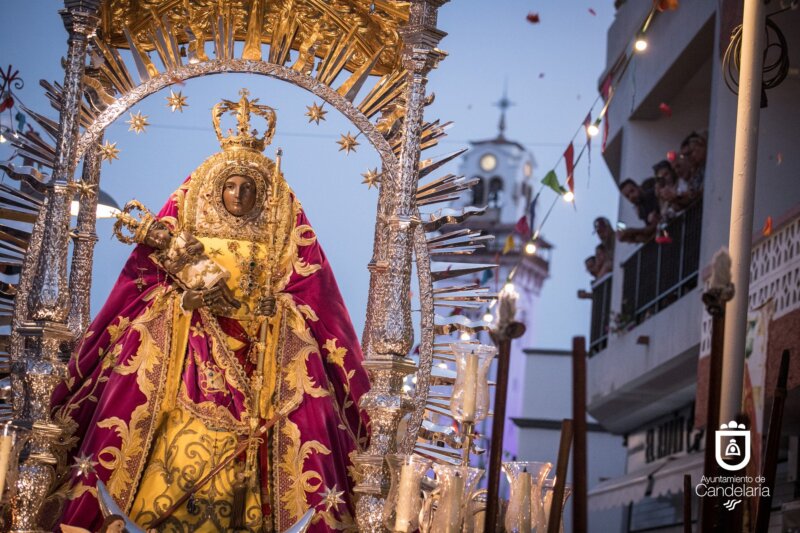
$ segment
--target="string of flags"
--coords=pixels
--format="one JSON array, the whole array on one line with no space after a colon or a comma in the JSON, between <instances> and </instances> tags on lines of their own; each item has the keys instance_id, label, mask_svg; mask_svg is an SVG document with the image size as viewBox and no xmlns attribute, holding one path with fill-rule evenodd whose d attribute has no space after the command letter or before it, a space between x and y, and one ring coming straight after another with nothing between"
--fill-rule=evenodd
<instances>
[{"instance_id":1,"label":"string of flags","mask_svg":"<svg viewBox=\"0 0 800 533\"><path fill-rule=\"evenodd\" d=\"M605 151L608 140L610 126L607 114L617 88L635 55L643 53L647 48L647 32L656 13L677 9L679 0L653 0L652 6L627 48L623 50L602 82L597 96L584 119L573 135L560 157L553 166L541 179L528 213L520 218L515 227L515 231L507 237L501 253L505 255L515 249L514 234L522 237L524 253L509 272L504 284L511 284L520 264L525 255L532 255L536 253L536 243L545 225L559 198L575 206L575 170L583 155L587 155L589 169L591 165L591 152L592 138L601 135L601 152ZM536 225L535 206L541 194L546 189L556 194L542 219ZM494 269L484 271L481 282L483 286L495 276ZM671 117L672 111L667 103L661 103L658 108L665 117ZM535 24L542 21L538 13L529 13L527 17L528 21ZM560 181L557 169L563 159L565 180ZM602 99L603 104L596 116L592 117L596 107ZM494 304L494 300L490 306L484 319L491 319L490 311ZM576 144L581 146L576 156ZM596 14L590 9L592 15Z\"/></svg>"}]
</instances>

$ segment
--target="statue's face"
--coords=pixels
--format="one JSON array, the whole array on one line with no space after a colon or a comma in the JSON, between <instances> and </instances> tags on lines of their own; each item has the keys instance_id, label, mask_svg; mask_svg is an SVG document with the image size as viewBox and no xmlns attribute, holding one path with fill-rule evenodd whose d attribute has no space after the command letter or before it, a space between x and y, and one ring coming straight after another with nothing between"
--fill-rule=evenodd
<instances>
[{"instance_id":1,"label":"statue's face","mask_svg":"<svg viewBox=\"0 0 800 533\"><path fill-rule=\"evenodd\" d=\"M254 180L250 177L238 175L231 175L225 182L222 194L224 206L229 213L235 216L242 216L248 213L255 207L256 199L256 186Z\"/></svg>"},{"instance_id":2,"label":"statue's face","mask_svg":"<svg viewBox=\"0 0 800 533\"><path fill-rule=\"evenodd\" d=\"M167 248L171 240L171 235L169 229L164 225L156 221L151 227L145 237L144 244L156 249L161 250Z\"/></svg>"}]
</instances>

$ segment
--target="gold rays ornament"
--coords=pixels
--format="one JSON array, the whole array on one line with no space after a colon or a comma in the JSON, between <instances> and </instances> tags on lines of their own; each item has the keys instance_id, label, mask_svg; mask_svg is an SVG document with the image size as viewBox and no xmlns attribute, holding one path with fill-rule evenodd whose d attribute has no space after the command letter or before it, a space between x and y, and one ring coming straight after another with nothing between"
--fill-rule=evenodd
<instances>
[{"instance_id":1,"label":"gold rays ornament","mask_svg":"<svg viewBox=\"0 0 800 533\"><path fill-rule=\"evenodd\" d=\"M370 190L374 185L376 188L381 181L380 179L382 174L377 172L377 168L373 168L362 174L363 178L362 184L366 184Z\"/></svg>"},{"instance_id":2,"label":"gold rays ornament","mask_svg":"<svg viewBox=\"0 0 800 533\"><path fill-rule=\"evenodd\" d=\"M182 113L184 107L188 107L187 101L187 97L182 95L180 91L176 93L171 90L169 95L166 99L168 103L167 105L171 110L173 112L178 111Z\"/></svg>"},{"instance_id":3,"label":"gold rays ornament","mask_svg":"<svg viewBox=\"0 0 800 533\"><path fill-rule=\"evenodd\" d=\"M304 114L309 117L308 121L309 123L314 122L318 125L322 121L326 120L325 115L328 113L324 109L315 102L310 106L306 106L308 111Z\"/></svg>"},{"instance_id":4,"label":"gold rays ornament","mask_svg":"<svg viewBox=\"0 0 800 533\"><path fill-rule=\"evenodd\" d=\"M140 111L135 114L130 113L130 119L125 123L129 124L129 131L133 131L137 134L144 132L146 127L151 124L146 120L149 118Z\"/></svg>"},{"instance_id":5,"label":"gold rays ornament","mask_svg":"<svg viewBox=\"0 0 800 533\"><path fill-rule=\"evenodd\" d=\"M347 134L343 134L337 142L340 146L339 152L344 150L348 155L351 151L355 152L356 151L355 147L359 145L356 139L352 134L348 132Z\"/></svg>"},{"instance_id":6,"label":"gold rays ornament","mask_svg":"<svg viewBox=\"0 0 800 533\"><path fill-rule=\"evenodd\" d=\"M116 147L117 143L110 143L107 139L105 144L99 146L100 154L102 160L107 161L111 163L115 160L119 159L118 155L121 151Z\"/></svg>"}]
</instances>

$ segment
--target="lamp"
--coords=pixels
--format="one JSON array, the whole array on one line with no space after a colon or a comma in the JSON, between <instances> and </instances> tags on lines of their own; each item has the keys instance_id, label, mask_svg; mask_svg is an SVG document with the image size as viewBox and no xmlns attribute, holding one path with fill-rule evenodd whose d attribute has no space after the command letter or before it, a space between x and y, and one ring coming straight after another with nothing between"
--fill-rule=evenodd
<instances>
[{"instance_id":1,"label":"lamp","mask_svg":"<svg viewBox=\"0 0 800 533\"><path fill-rule=\"evenodd\" d=\"M116 214L120 212L120 207L110 194L99 188L96 218L100 219L113 218ZM80 204L78 200L73 200L71 203L70 212L72 216L78 216Z\"/></svg>"}]
</instances>

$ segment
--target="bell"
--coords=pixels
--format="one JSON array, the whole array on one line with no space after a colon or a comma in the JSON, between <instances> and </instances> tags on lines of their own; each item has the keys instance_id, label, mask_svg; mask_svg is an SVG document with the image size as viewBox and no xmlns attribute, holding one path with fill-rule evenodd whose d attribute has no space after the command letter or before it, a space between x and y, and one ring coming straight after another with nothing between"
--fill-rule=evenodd
<instances>
[{"instance_id":1,"label":"bell","mask_svg":"<svg viewBox=\"0 0 800 533\"><path fill-rule=\"evenodd\" d=\"M739 447L735 440L731 438L730 442L726 448L726 456L741 456L741 452Z\"/></svg>"}]
</instances>

